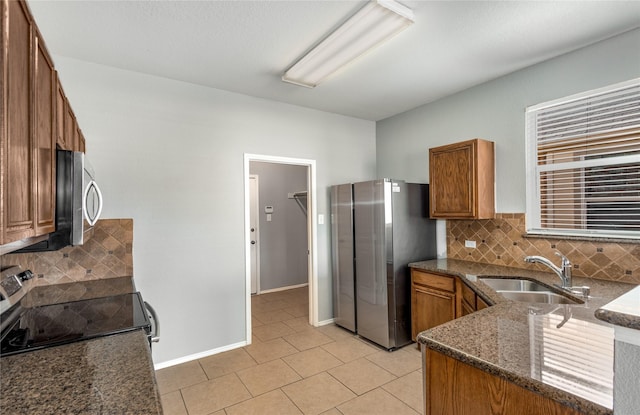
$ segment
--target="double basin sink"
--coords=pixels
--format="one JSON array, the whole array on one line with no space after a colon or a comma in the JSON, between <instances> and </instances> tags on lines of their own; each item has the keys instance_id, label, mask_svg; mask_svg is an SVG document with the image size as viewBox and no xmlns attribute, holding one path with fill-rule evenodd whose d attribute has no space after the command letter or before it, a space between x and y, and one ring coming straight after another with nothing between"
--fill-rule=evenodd
<instances>
[{"instance_id":1,"label":"double basin sink","mask_svg":"<svg viewBox=\"0 0 640 415\"><path fill-rule=\"evenodd\" d=\"M580 304L584 302L579 300L570 298L557 290L532 280L524 279L505 278L493 277L479 277L478 280L490 287L505 298L515 301L533 303L562 304Z\"/></svg>"}]
</instances>

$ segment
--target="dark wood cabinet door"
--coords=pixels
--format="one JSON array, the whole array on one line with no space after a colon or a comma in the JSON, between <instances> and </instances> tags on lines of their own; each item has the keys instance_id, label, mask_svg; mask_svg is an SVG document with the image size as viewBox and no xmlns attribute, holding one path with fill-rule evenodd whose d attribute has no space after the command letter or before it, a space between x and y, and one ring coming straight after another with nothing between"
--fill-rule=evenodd
<instances>
[{"instance_id":1,"label":"dark wood cabinet door","mask_svg":"<svg viewBox=\"0 0 640 415\"><path fill-rule=\"evenodd\" d=\"M78 146L77 151L84 153L86 152L86 141L84 136L81 130L79 130L79 135Z\"/></svg>"},{"instance_id":2,"label":"dark wood cabinet door","mask_svg":"<svg viewBox=\"0 0 640 415\"><path fill-rule=\"evenodd\" d=\"M462 301L461 304L461 316L465 316L474 313L476 310L470 305L465 301Z\"/></svg>"},{"instance_id":3,"label":"dark wood cabinet door","mask_svg":"<svg viewBox=\"0 0 640 415\"><path fill-rule=\"evenodd\" d=\"M412 322L412 338L415 339L420 332L452 320L456 318L456 298L455 293L451 292L436 290L421 285L413 284L411 292Z\"/></svg>"},{"instance_id":4,"label":"dark wood cabinet door","mask_svg":"<svg viewBox=\"0 0 640 415\"><path fill-rule=\"evenodd\" d=\"M474 197L475 178L473 173L475 169L474 158L474 144L468 142L464 144L446 146L430 150L430 189L431 201L430 205L432 217L475 217Z\"/></svg>"},{"instance_id":5,"label":"dark wood cabinet door","mask_svg":"<svg viewBox=\"0 0 640 415\"><path fill-rule=\"evenodd\" d=\"M81 151L81 147L82 133L76 121L76 127L74 137L74 146L73 150L76 151Z\"/></svg>"},{"instance_id":6,"label":"dark wood cabinet door","mask_svg":"<svg viewBox=\"0 0 640 415\"><path fill-rule=\"evenodd\" d=\"M68 150L74 150L74 139L76 132L76 123L74 114L72 109L69 103L68 99L65 99L65 106L64 129L64 139L66 146Z\"/></svg>"},{"instance_id":7,"label":"dark wood cabinet door","mask_svg":"<svg viewBox=\"0 0 640 415\"><path fill-rule=\"evenodd\" d=\"M486 219L495 217L495 167L494 142L478 139L466 141L429 149L430 195L430 217L435 218Z\"/></svg>"},{"instance_id":8,"label":"dark wood cabinet door","mask_svg":"<svg viewBox=\"0 0 640 415\"><path fill-rule=\"evenodd\" d=\"M477 310L481 310L489 307L489 304L488 304L482 299L478 296L477 295L476 302L477 306Z\"/></svg>"},{"instance_id":9,"label":"dark wood cabinet door","mask_svg":"<svg viewBox=\"0 0 640 415\"><path fill-rule=\"evenodd\" d=\"M426 349L424 359L425 415L507 415L520 414L543 415L579 415L579 412L541 395L530 391L499 377L495 376L457 360L430 349Z\"/></svg>"},{"instance_id":10,"label":"dark wood cabinet door","mask_svg":"<svg viewBox=\"0 0 640 415\"><path fill-rule=\"evenodd\" d=\"M34 236L35 232L33 174L33 165L34 161L32 137L33 125L33 83L34 71L33 46L34 40L32 23L25 5L20 1L3 2L3 12L1 17L3 21L2 37L6 60L2 62L3 80L2 90L4 126L6 130L2 131L2 151L3 215L2 244Z\"/></svg>"},{"instance_id":11,"label":"dark wood cabinet door","mask_svg":"<svg viewBox=\"0 0 640 415\"><path fill-rule=\"evenodd\" d=\"M56 141L55 126L56 92L55 72L53 67L53 63L39 37L36 37L36 67L35 122L35 135L34 139L35 149L35 160L36 198L35 202L36 210L35 232L37 236L55 231L55 145Z\"/></svg>"},{"instance_id":12,"label":"dark wood cabinet door","mask_svg":"<svg viewBox=\"0 0 640 415\"><path fill-rule=\"evenodd\" d=\"M0 62L0 97L2 104L0 108L0 245L53 232L55 228L56 143L61 149L83 151L85 147L84 139L58 79L54 66L35 23L24 0L0 1L0 38L3 50Z\"/></svg>"},{"instance_id":13,"label":"dark wood cabinet door","mask_svg":"<svg viewBox=\"0 0 640 415\"><path fill-rule=\"evenodd\" d=\"M56 140L57 146L61 149L66 150L70 150L66 142L65 131L66 105L67 101L63 90L62 85L56 72Z\"/></svg>"}]
</instances>

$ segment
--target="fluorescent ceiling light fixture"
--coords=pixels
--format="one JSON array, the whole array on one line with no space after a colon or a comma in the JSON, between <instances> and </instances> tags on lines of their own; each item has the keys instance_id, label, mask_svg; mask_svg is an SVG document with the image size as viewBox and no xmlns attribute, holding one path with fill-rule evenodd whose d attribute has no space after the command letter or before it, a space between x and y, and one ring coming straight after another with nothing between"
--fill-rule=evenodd
<instances>
[{"instance_id":1,"label":"fluorescent ceiling light fixture","mask_svg":"<svg viewBox=\"0 0 640 415\"><path fill-rule=\"evenodd\" d=\"M283 81L311 88L315 87L322 81L338 70L392 37L411 25L414 21L413 11L405 6L392 0L371 1L287 70L282 77Z\"/></svg>"}]
</instances>

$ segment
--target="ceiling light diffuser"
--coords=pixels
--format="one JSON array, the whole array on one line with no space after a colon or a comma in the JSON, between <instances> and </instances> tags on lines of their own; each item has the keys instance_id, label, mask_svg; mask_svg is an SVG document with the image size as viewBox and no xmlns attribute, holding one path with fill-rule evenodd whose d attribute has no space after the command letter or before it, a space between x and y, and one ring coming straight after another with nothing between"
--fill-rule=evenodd
<instances>
[{"instance_id":1,"label":"ceiling light diffuser","mask_svg":"<svg viewBox=\"0 0 640 415\"><path fill-rule=\"evenodd\" d=\"M411 25L414 21L413 11L405 6L392 0L371 1L332 33L318 44L286 71L282 77L283 81L302 86L313 88L336 71L392 37Z\"/></svg>"}]
</instances>

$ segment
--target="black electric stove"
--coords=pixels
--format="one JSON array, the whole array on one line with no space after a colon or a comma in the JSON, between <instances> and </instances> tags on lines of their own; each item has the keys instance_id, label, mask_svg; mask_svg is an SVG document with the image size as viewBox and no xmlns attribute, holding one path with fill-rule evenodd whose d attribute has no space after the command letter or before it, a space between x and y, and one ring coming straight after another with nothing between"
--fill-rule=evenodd
<instances>
[{"instance_id":1,"label":"black electric stove","mask_svg":"<svg viewBox=\"0 0 640 415\"><path fill-rule=\"evenodd\" d=\"M30 308L24 308L18 303L1 315L3 316L0 344L0 355L4 356L51 347L84 340L141 329L149 333L151 329L151 323L143 301L139 292L41 306Z\"/></svg>"}]
</instances>

